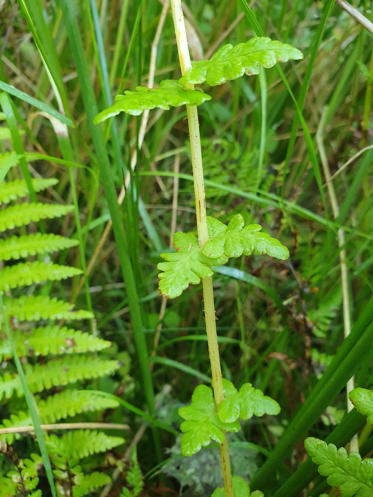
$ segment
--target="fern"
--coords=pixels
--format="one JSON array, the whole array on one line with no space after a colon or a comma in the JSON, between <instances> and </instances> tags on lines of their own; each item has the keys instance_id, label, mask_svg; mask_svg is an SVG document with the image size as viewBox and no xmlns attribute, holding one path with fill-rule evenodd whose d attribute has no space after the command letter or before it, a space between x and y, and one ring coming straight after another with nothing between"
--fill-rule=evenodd
<instances>
[{"instance_id":1,"label":"fern","mask_svg":"<svg viewBox=\"0 0 373 497\"><path fill-rule=\"evenodd\" d=\"M73 497L83 497L88 494L101 487L110 483L111 479L108 475L100 472L94 472L88 475L80 473L74 477L73 481L74 483L73 493Z\"/></svg>"},{"instance_id":2,"label":"fern","mask_svg":"<svg viewBox=\"0 0 373 497\"><path fill-rule=\"evenodd\" d=\"M269 397L264 395L262 391L253 387L250 383L244 383L238 391L230 381L223 379L224 395L224 400L218 405L218 414L220 419L224 422L233 422L240 418L244 420L250 419L254 415L259 417L265 414L277 415L280 411L280 407L276 401Z\"/></svg>"},{"instance_id":3,"label":"fern","mask_svg":"<svg viewBox=\"0 0 373 497\"><path fill-rule=\"evenodd\" d=\"M143 480L143 476L137 459L137 451L135 446L132 452L131 457L131 464L126 476L126 483L131 489L124 487L122 490L120 497L137 497L141 493L144 484Z\"/></svg>"},{"instance_id":4,"label":"fern","mask_svg":"<svg viewBox=\"0 0 373 497\"><path fill-rule=\"evenodd\" d=\"M43 319L58 320L75 320L90 319L94 316L91 312L83 310L74 310L74 305L66 302L45 296L25 296L13 299L5 296L4 299L4 305L7 315L20 321L35 321Z\"/></svg>"},{"instance_id":5,"label":"fern","mask_svg":"<svg viewBox=\"0 0 373 497\"><path fill-rule=\"evenodd\" d=\"M181 451L184 456L190 456L196 453L203 447L209 445L212 440L222 444L224 440L224 433L228 431L232 432L236 432L240 430L240 426L238 422L226 423L222 421L217 414L213 397L212 389L204 385L199 385L193 393L191 405L179 408L179 414L185 421L179 426L183 434L181 440Z\"/></svg>"},{"instance_id":6,"label":"fern","mask_svg":"<svg viewBox=\"0 0 373 497\"><path fill-rule=\"evenodd\" d=\"M26 380L31 392L35 393L44 391L55 386L63 386L80 380L96 378L114 373L121 366L117 361L105 360L94 357L63 357L58 360L52 360L42 365L33 366L28 364L24 367ZM15 374L5 373L0 380L0 398L9 398L15 393L19 396L23 395L23 389L19 377Z\"/></svg>"},{"instance_id":7,"label":"fern","mask_svg":"<svg viewBox=\"0 0 373 497\"><path fill-rule=\"evenodd\" d=\"M47 444L53 458L53 455L60 459L67 461L71 461L80 460L91 455L107 451L124 443L124 439L121 437L117 437L109 436L101 432L93 430L77 430L68 432L59 437L55 435L51 435L48 437Z\"/></svg>"},{"instance_id":8,"label":"fern","mask_svg":"<svg viewBox=\"0 0 373 497\"><path fill-rule=\"evenodd\" d=\"M72 247L77 245L79 241L52 234L47 235L38 233L22 236L14 236L4 240L0 240L0 260L6 260L23 258L28 256L48 253Z\"/></svg>"},{"instance_id":9,"label":"fern","mask_svg":"<svg viewBox=\"0 0 373 497\"><path fill-rule=\"evenodd\" d=\"M373 459L369 459L361 460L360 455L352 453L349 456L344 448L337 449L335 445L331 444L327 444L321 440L313 438L307 438L305 442L305 448L315 464L317 464L319 473L327 478L328 484L340 488L342 497L370 497L373 493Z\"/></svg>"},{"instance_id":10,"label":"fern","mask_svg":"<svg viewBox=\"0 0 373 497\"><path fill-rule=\"evenodd\" d=\"M208 60L197 61L192 63L192 67L179 81L183 84L189 83L194 84L200 84L205 82L211 86L219 85L227 81L236 79L245 74L250 75L254 75L259 74L260 67L269 68L273 67L278 62L286 62L289 60L298 60L303 58L302 53L297 49L289 45L263 37L256 37L244 43L240 43L235 46L228 44L223 46Z\"/></svg>"},{"instance_id":11,"label":"fern","mask_svg":"<svg viewBox=\"0 0 373 497\"><path fill-rule=\"evenodd\" d=\"M141 114L144 110L149 109L159 108L167 110L172 106L176 107L187 104L196 106L202 104L204 101L212 99L210 96L198 90L185 89L177 81L169 80L165 80L160 83L160 88L137 87L135 91L127 91L122 95L117 95L114 103L108 108L101 112L95 117L94 122L97 124L122 112L125 112L134 116Z\"/></svg>"},{"instance_id":12,"label":"fern","mask_svg":"<svg viewBox=\"0 0 373 497\"><path fill-rule=\"evenodd\" d=\"M2 270L0 284L0 293L14 288L39 283L50 280L59 280L68 278L82 273L82 271L74 267L63 266L49 263L37 262L29 262L25 263L20 263L14 266L8 267Z\"/></svg>"},{"instance_id":13,"label":"fern","mask_svg":"<svg viewBox=\"0 0 373 497\"><path fill-rule=\"evenodd\" d=\"M24 197L28 195L28 186L24 180L16 180L14 181L8 182L0 184L0 203L8 203L12 200L19 198ZM55 178L46 179L42 178L32 179L32 187L36 193L56 184L58 182Z\"/></svg>"},{"instance_id":14,"label":"fern","mask_svg":"<svg viewBox=\"0 0 373 497\"><path fill-rule=\"evenodd\" d=\"M261 254L265 254L280 259L287 259L289 255L288 249L282 245L279 241L265 233L261 232L262 227L259 224L245 225L242 215L238 214L232 217L232 218L227 226L215 218L208 217L209 239L203 247L202 251L207 257L216 258L224 257L228 258L233 257L238 257L242 255Z\"/></svg>"},{"instance_id":15,"label":"fern","mask_svg":"<svg viewBox=\"0 0 373 497\"><path fill-rule=\"evenodd\" d=\"M0 211L0 231L3 231L26 225L32 221L36 222L42 219L47 219L59 217L65 215L73 210L73 206L56 205L52 205L40 203L23 203L21 204L9 207Z\"/></svg>"},{"instance_id":16,"label":"fern","mask_svg":"<svg viewBox=\"0 0 373 497\"><path fill-rule=\"evenodd\" d=\"M65 327L53 326L34 328L26 333L22 332L14 332L13 337L16 346L17 354L22 357L26 356L30 357L35 356L45 356L49 354L58 354L63 353L68 354L102 350L110 346L110 342L101 339L86 333ZM12 354L10 343L5 339L0 345L0 359L7 359L11 358Z\"/></svg>"},{"instance_id":17,"label":"fern","mask_svg":"<svg viewBox=\"0 0 373 497\"><path fill-rule=\"evenodd\" d=\"M234 497L263 497L263 493L260 491L255 491L251 493L248 485L242 477L238 476L233 476L232 480L233 484L233 491ZM225 492L224 488L217 488L213 493L211 497L225 497Z\"/></svg>"},{"instance_id":18,"label":"fern","mask_svg":"<svg viewBox=\"0 0 373 497\"><path fill-rule=\"evenodd\" d=\"M207 277L213 274L211 267L213 263L218 264L223 262L217 260L213 261L202 254L199 247L197 237L191 233L176 232L174 238L174 242L177 253L162 253L161 256L166 262L159 263L157 267L161 270L159 277L160 280L159 287L162 294L174 298L178 296L191 284L198 284L201 278Z\"/></svg>"},{"instance_id":19,"label":"fern","mask_svg":"<svg viewBox=\"0 0 373 497\"><path fill-rule=\"evenodd\" d=\"M101 396L94 392L88 390L84 391L76 390L66 390L62 392L48 397L44 400L37 397L35 398L38 408L41 424L47 424L54 423L63 419L69 418L81 413L91 412L99 410L114 408L119 404L112 398ZM30 426L32 423L29 412L25 411L12 415L10 419L6 419L2 421L2 427L6 428L24 426ZM16 438L20 438L20 434L6 434L1 436L1 439L10 444Z\"/></svg>"}]
</instances>

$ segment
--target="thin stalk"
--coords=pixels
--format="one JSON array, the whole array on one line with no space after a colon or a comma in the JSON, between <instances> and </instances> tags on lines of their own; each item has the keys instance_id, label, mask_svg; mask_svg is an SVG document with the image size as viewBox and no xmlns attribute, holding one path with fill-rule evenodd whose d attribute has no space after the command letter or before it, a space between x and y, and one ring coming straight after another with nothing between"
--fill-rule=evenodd
<instances>
[{"instance_id":1,"label":"thin stalk","mask_svg":"<svg viewBox=\"0 0 373 497\"><path fill-rule=\"evenodd\" d=\"M197 106L187 106L187 114L190 140L194 185L198 237L200 246L204 245L208 239L206 203L203 171L199 124ZM204 305L205 309L205 322L212 376L212 383L216 405L220 404L224 399L221 368L216 328L216 321L212 277L202 279ZM180 0L171 0L171 5L176 37L181 70L183 75L191 66L183 14ZM225 434L224 442L220 446L220 456L226 497L233 497L233 488L227 438Z\"/></svg>"}]
</instances>

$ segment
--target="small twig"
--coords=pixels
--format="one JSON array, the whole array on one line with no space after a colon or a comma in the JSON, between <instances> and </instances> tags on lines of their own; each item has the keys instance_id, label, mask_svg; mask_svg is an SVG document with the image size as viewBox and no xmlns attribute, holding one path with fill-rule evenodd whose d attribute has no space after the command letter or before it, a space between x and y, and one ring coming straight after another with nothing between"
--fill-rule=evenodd
<instances>
[{"instance_id":1,"label":"small twig","mask_svg":"<svg viewBox=\"0 0 373 497\"><path fill-rule=\"evenodd\" d=\"M373 23L363 15L360 11L355 8L345 0L337 0L337 4L344 10L359 23L367 30L371 33L373 34Z\"/></svg>"},{"instance_id":2,"label":"small twig","mask_svg":"<svg viewBox=\"0 0 373 497\"><path fill-rule=\"evenodd\" d=\"M90 423L71 423L49 424L44 424L40 425L43 430L49 431L53 430L82 429L100 429L121 430L125 430L129 429L129 426L125 424L116 424L106 423L92 422ZM22 426L18 427L0 428L0 435L22 433L28 433L34 431L34 426Z\"/></svg>"},{"instance_id":3,"label":"small twig","mask_svg":"<svg viewBox=\"0 0 373 497\"><path fill-rule=\"evenodd\" d=\"M357 159L365 152L371 149L373 149L373 145L371 145L364 148L358 152L345 163L330 177L330 180L333 180L335 178L346 168Z\"/></svg>"}]
</instances>

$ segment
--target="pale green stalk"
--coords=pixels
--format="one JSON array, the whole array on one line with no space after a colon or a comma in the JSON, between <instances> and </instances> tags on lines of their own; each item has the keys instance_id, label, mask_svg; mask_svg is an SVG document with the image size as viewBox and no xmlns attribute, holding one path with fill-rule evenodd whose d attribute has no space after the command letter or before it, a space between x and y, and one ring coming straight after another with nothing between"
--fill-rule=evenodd
<instances>
[{"instance_id":1,"label":"pale green stalk","mask_svg":"<svg viewBox=\"0 0 373 497\"><path fill-rule=\"evenodd\" d=\"M207 216L200 137L197 106L187 106L187 113L193 172L198 237L200 246L204 245L208 239ZM216 328L216 323L212 277L202 279L204 305L205 309L205 322L212 376L212 383L216 405L220 404L224 399L221 368ZM183 14L180 0L171 0L171 4L180 63L182 75L186 72L191 66ZM225 434L224 442L220 446L220 456L226 497L233 497L232 479L227 438Z\"/></svg>"}]
</instances>

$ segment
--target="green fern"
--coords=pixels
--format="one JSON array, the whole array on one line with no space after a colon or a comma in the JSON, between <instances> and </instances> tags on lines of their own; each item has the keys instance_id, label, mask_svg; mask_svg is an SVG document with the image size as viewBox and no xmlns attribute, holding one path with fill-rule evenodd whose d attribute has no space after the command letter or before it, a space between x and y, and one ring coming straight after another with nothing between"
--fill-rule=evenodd
<instances>
[{"instance_id":1,"label":"green fern","mask_svg":"<svg viewBox=\"0 0 373 497\"><path fill-rule=\"evenodd\" d=\"M134 116L141 114L144 110L158 108L168 110L171 106L175 107L187 104L196 106L202 104L204 101L212 99L210 96L198 90L184 89L182 85L176 81L170 80L165 80L160 83L160 88L150 88L138 86L135 91L127 91L122 95L117 95L114 103L108 108L101 112L95 117L94 122L97 124L122 112L125 112Z\"/></svg>"},{"instance_id":2,"label":"green fern","mask_svg":"<svg viewBox=\"0 0 373 497\"><path fill-rule=\"evenodd\" d=\"M61 327L57 326L48 326L32 329L26 333L22 332L14 332L13 337L16 347L17 354L21 357L45 356L49 354L62 354L82 353L90 351L97 351L102 350L110 346L110 342L101 339L90 334L65 327ZM0 359L8 359L12 357L12 352L10 344L6 339L0 343Z\"/></svg>"},{"instance_id":3,"label":"green fern","mask_svg":"<svg viewBox=\"0 0 373 497\"><path fill-rule=\"evenodd\" d=\"M55 386L63 386L80 380L96 378L114 373L120 366L119 361L105 360L94 357L79 356L73 357L63 357L57 360L52 360L42 365L34 365L26 364L24 368L26 380L31 392L36 393L49 389ZM5 373L0 380L0 399L4 398L9 398L15 393L19 396L23 396L23 389L19 377L15 374Z\"/></svg>"},{"instance_id":4,"label":"green fern","mask_svg":"<svg viewBox=\"0 0 373 497\"><path fill-rule=\"evenodd\" d=\"M167 262L160 262L157 267L161 270L159 277L160 280L159 287L162 294L174 298L178 296L191 284L198 284L201 278L209 277L213 274L211 267L212 264L218 265L224 263L225 259L220 261L217 259L213 261L202 254L199 247L197 237L191 233L176 232L174 238L174 243L177 253L163 253L159 255Z\"/></svg>"},{"instance_id":5,"label":"green fern","mask_svg":"<svg viewBox=\"0 0 373 497\"><path fill-rule=\"evenodd\" d=\"M232 480L233 484L233 491L234 497L263 497L263 492L259 491L250 492L250 488L246 482L242 477L238 476L233 476ZM224 488L217 488L213 493L211 497L225 497L225 492Z\"/></svg>"},{"instance_id":6,"label":"green fern","mask_svg":"<svg viewBox=\"0 0 373 497\"><path fill-rule=\"evenodd\" d=\"M42 219L49 219L59 217L65 215L73 210L73 206L54 205L39 203L24 203L9 207L0 211L0 231L3 231L28 224L32 221L36 222Z\"/></svg>"},{"instance_id":7,"label":"green fern","mask_svg":"<svg viewBox=\"0 0 373 497\"><path fill-rule=\"evenodd\" d=\"M289 251L276 239L269 236L268 234L261 232L262 227L257 224L245 225L242 215L238 214L232 217L232 218L227 226L218 220L212 217L208 217L209 239L203 247L202 252L208 257L215 258L224 257L228 258L233 257L240 257L241 255L264 254L283 260L289 258Z\"/></svg>"},{"instance_id":8,"label":"green fern","mask_svg":"<svg viewBox=\"0 0 373 497\"><path fill-rule=\"evenodd\" d=\"M88 475L85 475L81 473L77 474L73 479L74 486L73 491L73 497L83 497L89 494L95 490L101 487L110 483L111 479L108 475L100 472L94 472Z\"/></svg>"},{"instance_id":9,"label":"green fern","mask_svg":"<svg viewBox=\"0 0 373 497\"><path fill-rule=\"evenodd\" d=\"M113 408L119 405L113 398L101 396L94 392L87 390L83 391L79 390L66 390L62 392L48 397L45 400L35 397L38 408L41 424L49 424L83 413ZM5 428L25 426L30 426L32 423L29 412L23 411L13 415L8 419L3 420L1 428ZM20 434L4 434L0 438L7 443L12 443L14 439L20 438Z\"/></svg>"},{"instance_id":10,"label":"green fern","mask_svg":"<svg viewBox=\"0 0 373 497\"><path fill-rule=\"evenodd\" d=\"M367 459L361 460L360 455L353 453L348 455L344 448L337 449L335 445L326 443L315 438L307 438L305 442L305 448L315 464L317 464L319 473L327 478L328 484L339 488L341 492L341 497L371 497L373 494L373 459Z\"/></svg>"},{"instance_id":11,"label":"green fern","mask_svg":"<svg viewBox=\"0 0 373 497\"><path fill-rule=\"evenodd\" d=\"M80 460L91 455L107 451L124 443L124 439L120 437L109 436L104 433L93 430L76 430L65 433L60 437L51 434L48 438L47 443L52 455L58 458L59 460L72 461Z\"/></svg>"},{"instance_id":12,"label":"green fern","mask_svg":"<svg viewBox=\"0 0 373 497\"><path fill-rule=\"evenodd\" d=\"M131 457L131 464L129 469L126 475L126 484L131 488L123 487L120 497L138 497L142 490L144 485L143 477L137 458L137 450L135 446L132 452Z\"/></svg>"},{"instance_id":13,"label":"green fern","mask_svg":"<svg viewBox=\"0 0 373 497\"><path fill-rule=\"evenodd\" d=\"M50 263L36 262L21 263L3 269L1 273L0 288L0 292L2 292L15 288L38 283L50 280L51 281L64 279L81 274L82 271L74 267L63 266Z\"/></svg>"},{"instance_id":14,"label":"green fern","mask_svg":"<svg viewBox=\"0 0 373 497\"><path fill-rule=\"evenodd\" d=\"M253 387L250 383L244 383L238 391L230 381L223 379L224 399L218 406L218 417L224 422L233 422L240 418L244 420L250 419L254 415L259 417L265 414L276 415L280 413L280 407L276 401L269 397L264 395L262 391Z\"/></svg>"},{"instance_id":15,"label":"green fern","mask_svg":"<svg viewBox=\"0 0 373 497\"><path fill-rule=\"evenodd\" d=\"M179 409L179 414L185 421L181 423L180 428L183 433L181 440L181 453L185 456L190 456L196 453L203 447L209 445L212 440L223 444L225 432L236 432L240 430L240 426L238 422L226 423L219 418L216 411L212 390L211 388L204 385L198 385L193 393L191 405Z\"/></svg>"},{"instance_id":16,"label":"green fern","mask_svg":"<svg viewBox=\"0 0 373 497\"><path fill-rule=\"evenodd\" d=\"M250 75L254 75L259 74L260 67L269 68L273 67L278 62L286 62L289 60L298 60L303 58L302 53L297 49L291 46L278 41L274 41L269 38L263 37L254 37L248 41L234 46L227 44L223 46L208 60L197 61L192 63L192 67L179 81L183 84L200 84L205 82L211 86L219 85L227 81L237 79L245 74Z\"/></svg>"},{"instance_id":17,"label":"green fern","mask_svg":"<svg viewBox=\"0 0 373 497\"><path fill-rule=\"evenodd\" d=\"M27 196L29 192L27 184L24 180L14 180L16 181L7 182L0 184L0 203L8 203L12 200L23 197ZM56 179L52 178L48 179L41 178L37 178L32 180L31 184L35 192L41 191L58 183Z\"/></svg>"},{"instance_id":18,"label":"green fern","mask_svg":"<svg viewBox=\"0 0 373 497\"><path fill-rule=\"evenodd\" d=\"M94 316L91 312L83 310L74 310L74 305L57 299L45 296L25 296L18 298L11 298L4 296L4 305L7 315L20 321L33 321L50 319L51 320L75 320L90 319Z\"/></svg>"},{"instance_id":19,"label":"green fern","mask_svg":"<svg viewBox=\"0 0 373 497\"><path fill-rule=\"evenodd\" d=\"M38 233L22 236L14 236L4 240L0 240L0 260L6 260L24 258L28 256L44 254L72 247L78 245L79 241L52 234L42 234Z\"/></svg>"}]
</instances>

